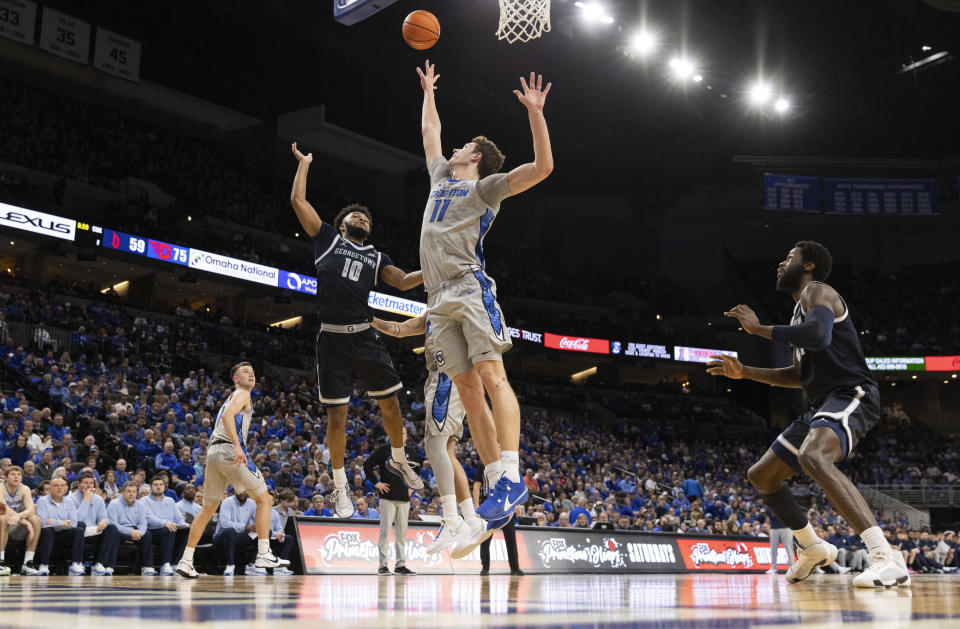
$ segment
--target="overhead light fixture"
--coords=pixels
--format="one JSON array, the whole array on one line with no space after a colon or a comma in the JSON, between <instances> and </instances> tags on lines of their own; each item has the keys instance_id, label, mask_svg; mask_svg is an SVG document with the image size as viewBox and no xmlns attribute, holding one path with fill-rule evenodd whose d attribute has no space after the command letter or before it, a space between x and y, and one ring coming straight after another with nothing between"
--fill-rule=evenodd
<instances>
[{"instance_id":1,"label":"overhead light fixture","mask_svg":"<svg viewBox=\"0 0 960 629\"><path fill-rule=\"evenodd\" d=\"M291 328L302 323L303 319L301 315L289 318L269 324L269 327L287 328Z\"/></svg>"},{"instance_id":2,"label":"overhead light fixture","mask_svg":"<svg viewBox=\"0 0 960 629\"><path fill-rule=\"evenodd\" d=\"M698 83L703 81L703 76L699 74L694 74L692 77L692 81Z\"/></svg>"},{"instance_id":3,"label":"overhead light fixture","mask_svg":"<svg viewBox=\"0 0 960 629\"><path fill-rule=\"evenodd\" d=\"M583 11L583 17L586 22L597 22L605 24L610 24L614 22L613 17L608 14L602 6L595 2L586 2L578 1L573 4Z\"/></svg>"},{"instance_id":4,"label":"overhead light fixture","mask_svg":"<svg viewBox=\"0 0 960 629\"><path fill-rule=\"evenodd\" d=\"M943 60L948 57L950 53L945 50L933 54L925 58L909 64L904 65L898 73L904 73L919 69L930 64Z\"/></svg>"},{"instance_id":5,"label":"overhead light fixture","mask_svg":"<svg viewBox=\"0 0 960 629\"><path fill-rule=\"evenodd\" d=\"M633 34L630 40L630 51L638 55L644 56L656 49L657 43L656 37L650 31L642 30Z\"/></svg>"},{"instance_id":6,"label":"overhead light fixture","mask_svg":"<svg viewBox=\"0 0 960 629\"><path fill-rule=\"evenodd\" d=\"M766 84L762 82L757 82L750 87L748 91L750 101L756 105L763 106L771 98L772 94L771 88Z\"/></svg>"},{"instance_id":7,"label":"overhead light fixture","mask_svg":"<svg viewBox=\"0 0 960 629\"><path fill-rule=\"evenodd\" d=\"M780 97L775 103L774 107L776 112L783 114L787 112L790 109L791 105L790 101L783 97Z\"/></svg>"},{"instance_id":8,"label":"overhead light fixture","mask_svg":"<svg viewBox=\"0 0 960 629\"><path fill-rule=\"evenodd\" d=\"M597 366L592 367L582 371L571 374L570 378L572 383L579 383L583 381L587 378L597 373Z\"/></svg>"},{"instance_id":9,"label":"overhead light fixture","mask_svg":"<svg viewBox=\"0 0 960 629\"><path fill-rule=\"evenodd\" d=\"M928 52L932 50L932 47L931 47L927 45L923 45L922 44L921 49L923 52Z\"/></svg>"},{"instance_id":10,"label":"overhead light fixture","mask_svg":"<svg viewBox=\"0 0 960 629\"><path fill-rule=\"evenodd\" d=\"M679 57L674 57L669 64L675 77L682 80L685 80L691 77L694 73L694 67L691 61L685 58Z\"/></svg>"}]
</instances>

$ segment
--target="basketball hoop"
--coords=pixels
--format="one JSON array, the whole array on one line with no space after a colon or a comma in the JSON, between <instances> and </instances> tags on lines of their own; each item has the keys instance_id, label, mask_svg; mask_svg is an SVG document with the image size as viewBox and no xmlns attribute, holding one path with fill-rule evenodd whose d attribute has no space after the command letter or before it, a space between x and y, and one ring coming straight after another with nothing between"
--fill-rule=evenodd
<instances>
[{"instance_id":1,"label":"basketball hoop","mask_svg":"<svg viewBox=\"0 0 960 629\"><path fill-rule=\"evenodd\" d=\"M511 44L518 41L525 42L535 38L539 38L543 33L551 31L550 16L550 0L499 0L500 10L500 20L498 29L496 34L498 39L506 41Z\"/></svg>"}]
</instances>

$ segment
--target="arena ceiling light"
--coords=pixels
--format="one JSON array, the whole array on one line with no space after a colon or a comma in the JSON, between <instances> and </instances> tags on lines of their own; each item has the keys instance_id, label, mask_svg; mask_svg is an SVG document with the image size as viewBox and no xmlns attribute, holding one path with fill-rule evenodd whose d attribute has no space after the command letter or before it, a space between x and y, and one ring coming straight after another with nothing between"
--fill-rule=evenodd
<instances>
[{"instance_id":1,"label":"arena ceiling light","mask_svg":"<svg viewBox=\"0 0 960 629\"><path fill-rule=\"evenodd\" d=\"M753 104L761 107L767 103L773 96L773 92L770 86L762 81L757 81L759 82L752 84L748 90L748 95L750 100Z\"/></svg>"},{"instance_id":2,"label":"arena ceiling light","mask_svg":"<svg viewBox=\"0 0 960 629\"><path fill-rule=\"evenodd\" d=\"M791 103L788 99L784 97L779 97L774 104L774 108L777 113L784 114L789 111L791 107Z\"/></svg>"},{"instance_id":3,"label":"arena ceiling light","mask_svg":"<svg viewBox=\"0 0 960 629\"><path fill-rule=\"evenodd\" d=\"M574 3L582 12L585 21L594 23L611 24L615 21L601 5L595 2L583 2L579 0Z\"/></svg>"},{"instance_id":4,"label":"arena ceiling light","mask_svg":"<svg viewBox=\"0 0 960 629\"><path fill-rule=\"evenodd\" d=\"M675 57L668 63L674 76L679 79L684 80L690 79L695 74L695 69L693 63L688 59L684 57Z\"/></svg>"},{"instance_id":5,"label":"arena ceiling light","mask_svg":"<svg viewBox=\"0 0 960 629\"><path fill-rule=\"evenodd\" d=\"M653 52L657 46L657 39L654 34L646 30L642 30L636 32L631 36L629 46L630 51L635 54L641 56L645 56Z\"/></svg>"}]
</instances>

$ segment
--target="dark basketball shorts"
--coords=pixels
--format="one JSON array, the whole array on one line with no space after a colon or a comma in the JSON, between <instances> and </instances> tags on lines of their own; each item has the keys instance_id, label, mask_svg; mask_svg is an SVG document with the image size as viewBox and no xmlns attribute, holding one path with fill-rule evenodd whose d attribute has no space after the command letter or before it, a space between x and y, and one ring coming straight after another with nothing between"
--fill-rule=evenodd
<instances>
[{"instance_id":1,"label":"dark basketball shorts","mask_svg":"<svg viewBox=\"0 0 960 629\"><path fill-rule=\"evenodd\" d=\"M363 383L369 396L375 399L387 398L402 388L402 383L385 346L380 342L378 333L372 328L353 333L339 333L324 331L318 333L316 342L317 376L321 403L327 406L337 406L347 404L358 380Z\"/></svg>"},{"instance_id":2,"label":"dark basketball shorts","mask_svg":"<svg viewBox=\"0 0 960 629\"><path fill-rule=\"evenodd\" d=\"M812 406L801 416L790 424L777 438L770 447L778 457L798 472L802 470L797 458L800 448L811 428L826 427L834 431L840 439L842 446L841 460L847 457L857 444L879 421L880 413L879 392L876 386L871 384L863 384L850 389L834 391L816 406Z\"/></svg>"}]
</instances>

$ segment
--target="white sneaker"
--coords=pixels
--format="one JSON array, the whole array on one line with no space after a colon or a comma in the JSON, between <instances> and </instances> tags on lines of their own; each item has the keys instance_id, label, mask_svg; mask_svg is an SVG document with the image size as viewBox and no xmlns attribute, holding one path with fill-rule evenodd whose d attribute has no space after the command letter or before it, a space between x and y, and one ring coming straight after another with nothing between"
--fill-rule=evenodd
<instances>
[{"instance_id":1,"label":"white sneaker","mask_svg":"<svg viewBox=\"0 0 960 629\"><path fill-rule=\"evenodd\" d=\"M273 569L273 575L277 576L278 575L291 575L295 572L284 567L278 567Z\"/></svg>"},{"instance_id":2,"label":"white sneaker","mask_svg":"<svg viewBox=\"0 0 960 629\"><path fill-rule=\"evenodd\" d=\"M838 554L838 549L828 542L821 540L806 548L797 547L797 561L787 570L786 579L788 583L798 583L804 580L817 568L834 563Z\"/></svg>"},{"instance_id":3,"label":"white sneaker","mask_svg":"<svg viewBox=\"0 0 960 629\"><path fill-rule=\"evenodd\" d=\"M436 554L457 543L457 539L462 530L466 530L466 524L461 517L453 524L443 523L433 543L426 549L426 554L431 555Z\"/></svg>"},{"instance_id":4,"label":"white sneaker","mask_svg":"<svg viewBox=\"0 0 960 629\"><path fill-rule=\"evenodd\" d=\"M266 576L267 574L266 569L257 567L253 565L248 564L245 569L245 576Z\"/></svg>"},{"instance_id":5,"label":"white sneaker","mask_svg":"<svg viewBox=\"0 0 960 629\"><path fill-rule=\"evenodd\" d=\"M840 574L844 574L849 573L852 569L853 568L843 566L839 566L838 569L838 573Z\"/></svg>"},{"instance_id":6,"label":"white sneaker","mask_svg":"<svg viewBox=\"0 0 960 629\"><path fill-rule=\"evenodd\" d=\"M198 574L195 569L191 561L188 561L184 559L181 559L175 571L182 576L188 578L197 578Z\"/></svg>"},{"instance_id":7,"label":"white sneaker","mask_svg":"<svg viewBox=\"0 0 960 629\"><path fill-rule=\"evenodd\" d=\"M410 489L418 490L424 487L423 481L419 476L412 468L408 461L404 460L400 461L395 461L392 457L387 460L387 467L401 478L402 482Z\"/></svg>"},{"instance_id":8,"label":"white sneaker","mask_svg":"<svg viewBox=\"0 0 960 629\"><path fill-rule=\"evenodd\" d=\"M778 569L776 568L772 568L767 571L767 574L778 574Z\"/></svg>"},{"instance_id":9,"label":"white sneaker","mask_svg":"<svg viewBox=\"0 0 960 629\"><path fill-rule=\"evenodd\" d=\"M492 530L487 530L486 522L478 518L469 521L465 521L456 540L456 547L451 553L452 559L460 559L467 556L479 545L494 534Z\"/></svg>"},{"instance_id":10,"label":"white sneaker","mask_svg":"<svg viewBox=\"0 0 960 629\"><path fill-rule=\"evenodd\" d=\"M171 576L175 574L172 566L168 563L164 563L161 567L160 572L160 576Z\"/></svg>"},{"instance_id":11,"label":"white sneaker","mask_svg":"<svg viewBox=\"0 0 960 629\"><path fill-rule=\"evenodd\" d=\"M255 562L255 568L273 568L289 566L290 564L289 560L279 558L270 551L264 554L258 553Z\"/></svg>"},{"instance_id":12,"label":"white sneaker","mask_svg":"<svg viewBox=\"0 0 960 629\"><path fill-rule=\"evenodd\" d=\"M875 552L869 555L870 566L864 571L853 579L853 586L865 588L907 586L911 585L911 578L901 552L893 549Z\"/></svg>"},{"instance_id":13,"label":"white sneaker","mask_svg":"<svg viewBox=\"0 0 960 629\"><path fill-rule=\"evenodd\" d=\"M10 576L12 573L12 569L9 567L4 565L0 565L0 576Z\"/></svg>"},{"instance_id":14,"label":"white sneaker","mask_svg":"<svg viewBox=\"0 0 960 629\"><path fill-rule=\"evenodd\" d=\"M97 576L106 576L108 573L106 568L102 564L98 562L93 566L91 570L91 574Z\"/></svg>"},{"instance_id":15,"label":"white sneaker","mask_svg":"<svg viewBox=\"0 0 960 629\"><path fill-rule=\"evenodd\" d=\"M40 564L37 569L37 576L50 576L50 571L49 566L45 564Z\"/></svg>"},{"instance_id":16,"label":"white sneaker","mask_svg":"<svg viewBox=\"0 0 960 629\"><path fill-rule=\"evenodd\" d=\"M235 565L227 565L224 570L223 575L224 576L234 576L235 572Z\"/></svg>"},{"instance_id":17,"label":"white sneaker","mask_svg":"<svg viewBox=\"0 0 960 629\"><path fill-rule=\"evenodd\" d=\"M141 573L142 576L157 576L158 574L156 570L152 567L145 567L147 568L142 568Z\"/></svg>"},{"instance_id":18,"label":"white sneaker","mask_svg":"<svg viewBox=\"0 0 960 629\"><path fill-rule=\"evenodd\" d=\"M355 510L354 505L349 493L346 488L335 488L332 494L334 505L334 515L339 518L346 519L351 518L354 514Z\"/></svg>"},{"instance_id":19,"label":"white sneaker","mask_svg":"<svg viewBox=\"0 0 960 629\"><path fill-rule=\"evenodd\" d=\"M68 573L69 576L83 576L87 573L83 565L79 563L73 563L69 566Z\"/></svg>"}]
</instances>

